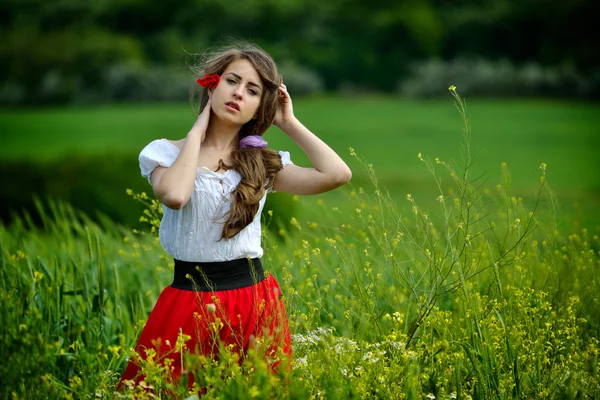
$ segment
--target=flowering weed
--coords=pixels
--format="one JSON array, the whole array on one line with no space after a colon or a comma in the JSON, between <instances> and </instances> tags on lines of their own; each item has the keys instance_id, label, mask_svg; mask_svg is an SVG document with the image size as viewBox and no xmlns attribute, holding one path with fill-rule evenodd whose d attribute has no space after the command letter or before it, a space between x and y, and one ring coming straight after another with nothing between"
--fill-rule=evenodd
<instances>
[{"instance_id":1,"label":"flowering weed","mask_svg":"<svg viewBox=\"0 0 600 400\"><path fill-rule=\"evenodd\" d=\"M156 236L162 206L144 194L128 193L148 207L141 220L150 224L148 232L126 230L106 220L98 224L60 202L39 203L44 226L35 226L28 217L18 219L9 227L0 225L0 250L1 282L0 391L5 398L329 398L450 399L487 398L600 398L599 352L600 311L600 233L579 229L564 233L556 224L557 202L549 188L546 173L551 166L541 163L535 199L523 199L513 195L509 166L500 164L502 179L495 188L486 187L480 176L472 176L471 134L465 102L453 87L449 88L464 124L461 163L433 158L422 152L414 158L429 171L438 190L436 210L423 208L417 195L408 194L400 199L392 198L379 184L373 167L350 151L373 184L345 189L346 202L331 205L319 198L313 206L315 218L296 217L278 231L264 229L264 267L280 281L292 333L293 368L273 373L260 346L243 357L221 345L216 358L184 352L188 337L171 346L185 355L177 359L194 377L195 385L169 380L170 363L149 352L140 363L146 379L139 384L128 383L119 392L115 388L158 292L172 280L173 261L160 249ZM217 303L205 311L217 315ZM266 210L267 220L274 216Z\"/></svg>"}]
</instances>

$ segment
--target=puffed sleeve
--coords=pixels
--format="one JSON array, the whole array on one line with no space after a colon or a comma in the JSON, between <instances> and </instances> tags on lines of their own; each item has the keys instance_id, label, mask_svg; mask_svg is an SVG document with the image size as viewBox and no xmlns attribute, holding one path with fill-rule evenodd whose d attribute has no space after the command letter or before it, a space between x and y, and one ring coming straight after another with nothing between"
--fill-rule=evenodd
<instances>
[{"instance_id":1,"label":"puffed sleeve","mask_svg":"<svg viewBox=\"0 0 600 400\"><path fill-rule=\"evenodd\" d=\"M178 154L178 148L165 139L159 139L151 142L143 148L139 155L139 163L142 176L147 179L150 184L151 182L151 174L157 166L170 167L176 159Z\"/></svg>"},{"instance_id":2,"label":"puffed sleeve","mask_svg":"<svg viewBox=\"0 0 600 400\"><path fill-rule=\"evenodd\" d=\"M291 160L290 153L286 151L279 151L279 153L282 163L284 169L287 165L294 163ZM274 193L275 191L273 188L273 184L270 184L267 190L267 193Z\"/></svg>"}]
</instances>

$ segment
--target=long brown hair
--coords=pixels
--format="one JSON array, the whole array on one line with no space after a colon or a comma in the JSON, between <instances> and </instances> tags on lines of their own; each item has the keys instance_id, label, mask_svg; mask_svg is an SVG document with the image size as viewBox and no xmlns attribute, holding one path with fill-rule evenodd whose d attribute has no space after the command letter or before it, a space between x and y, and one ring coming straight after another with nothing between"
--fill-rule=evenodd
<instances>
[{"instance_id":1,"label":"long brown hair","mask_svg":"<svg viewBox=\"0 0 600 400\"><path fill-rule=\"evenodd\" d=\"M232 202L231 209L226 213L218 218L224 221L221 239L230 239L251 223L255 217L261 218L257 215L260 200L264 197L266 188L273 185L275 176L282 168L282 163L278 153L270 149L252 148L244 148L232 152L233 165L227 166L220 162L220 166L234 169L241 174L242 180L232 193ZM272 123L274 119L278 104L278 89L282 81L274 61L270 55L256 45L245 42L238 42L220 50L210 53L201 64L193 69L196 76L204 76L204 74L222 74L231 62L242 59L248 60L253 66L259 75L263 84L262 98L255 117L242 126L238 134L239 139L252 135L262 136ZM208 91L202 90L198 114L208 102ZM191 91L190 100L192 105L197 92Z\"/></svg>"}]
</instances>

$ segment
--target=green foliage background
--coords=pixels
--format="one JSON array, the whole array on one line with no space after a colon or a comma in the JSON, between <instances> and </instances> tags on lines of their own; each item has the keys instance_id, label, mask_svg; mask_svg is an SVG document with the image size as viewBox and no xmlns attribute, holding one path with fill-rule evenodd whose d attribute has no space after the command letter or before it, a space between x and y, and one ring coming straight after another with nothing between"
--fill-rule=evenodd
<instances>
[{"instance_id":1,"label":"green foliage background","mask_svg":"<svg viewBox=\"0 0 600 400\"><path fill-rule=\"evenodd\" d=\"M186 53L203 51L230 37L238 37L253 40L270 52L279 63L289 62L315 72L328 91L343 89L394 91L399 82L407 78L412 62L431 59L451 60L461 56L476 56L491 60L506 59L518 65L534 62L543 66L564 66L575 74L574 84L585 79L586 96L598 97L598 69L600 54L593 39L599 7L595 0L562 1L558 0L492 1L390 0L368 1L361 0L299 1L248 0L235 5L221 0L180 0L169 2L146 2L134 0L78 1L7 0L3 2L0 32L4 38L0 46L0 74L5 78L0 90L0 99L6 104L36 104L156 99L169 100L179 97L172 87L186 87L179 75L191 60ZM546 93L556 96L582 95L575 85L555 87ZM445 82L444 87L458 82ZM444 95L441 87L436 95Z\"/></svg>"}]
</instances>

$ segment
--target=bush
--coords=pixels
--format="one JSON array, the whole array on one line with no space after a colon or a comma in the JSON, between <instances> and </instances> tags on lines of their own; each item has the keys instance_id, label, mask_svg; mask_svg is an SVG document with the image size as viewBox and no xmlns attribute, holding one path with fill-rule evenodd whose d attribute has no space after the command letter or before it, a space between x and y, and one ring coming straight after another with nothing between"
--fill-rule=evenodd
<instances>
[{"instance_id":1,"label":"bush","mask_svg":"<svg viewBox=\"0 0 600 400\"><path fill-rule=\"evenodd\" d=\"M102 73L118 60L134 65L142 65L145 61L141 44L130 36L117 33L102 28L84 27L78 29L54 31L44 31L43 27L23 25L9 32L8 36L0 45L0 52L7 77L0 86L0 104L14 105L23 104L52 104L72 102L75 95L81 91L91 93L101 92L103 84Z\"/></svg>"},{"instance_id":2,"label":"bush","mask_svg":"<svg viewBox=\"0 0 600 400\"><path fill-rule=\"evenodd\" d=\"M284 61L278 68L281 75L283 76L284 82L292 96L300 96L321 93L324 89L323 79L314 71L298 64L292 61Z\"/></svg>"},{"instance_id":3,"label":"bush","mask_svg":"<svg viewBox=\"0 0 600 400\"><path fill-rule=\"evenodd\" d=\"M409 68L410 76L398 82L398 93L403 96L417 98L436 97L445 94L444 89L453 84L459 87L465 95L476 96L544 96L597 98L600 94L600 72L596 71L586 75L567 65L561 66L546 67L535 63L517 65L507 60L492 61L481 58L472 58L462 57L449 61L434 59L412 63Z\"/></svg>"},{"instance_id":4,"label":"bush","mask_svg":"<svg viewBox=\"0 0 600 400\"><path fill-rule=\"evenodd\" d=\"M38 102L44 103L63 102L73 104L87 104L117 102L181 102L187 100L187 94L195 82L190 72L183 67L158 65L149 67L138 63L117 63L106 67L99 75L98 80L94 85L89 85L80 77L70 77L56 70L47 71L40 81L39 86L29 89L15 81L9 81L0 86L0 104L11 105L19 104L31 101L31 97L35 97ZM324 87L322 79L313 71L292 62L285 62L280 66L280 71L291 94L297 96L313 94L322 92Z\"/></svg>"},{"instance_id":5,"label":"bush","mask_svg":"<svg viewBox=\"0 0 600 400\"><path fill-rule=\"evenodd\" d=\"M123 64L111 66L104 75L106 86L103 96L105 101L185 101L188 90L193 81L186 73L185 71L176 67L158 66L147 68L136 67Z\"/></svg>"}]
</instances>

